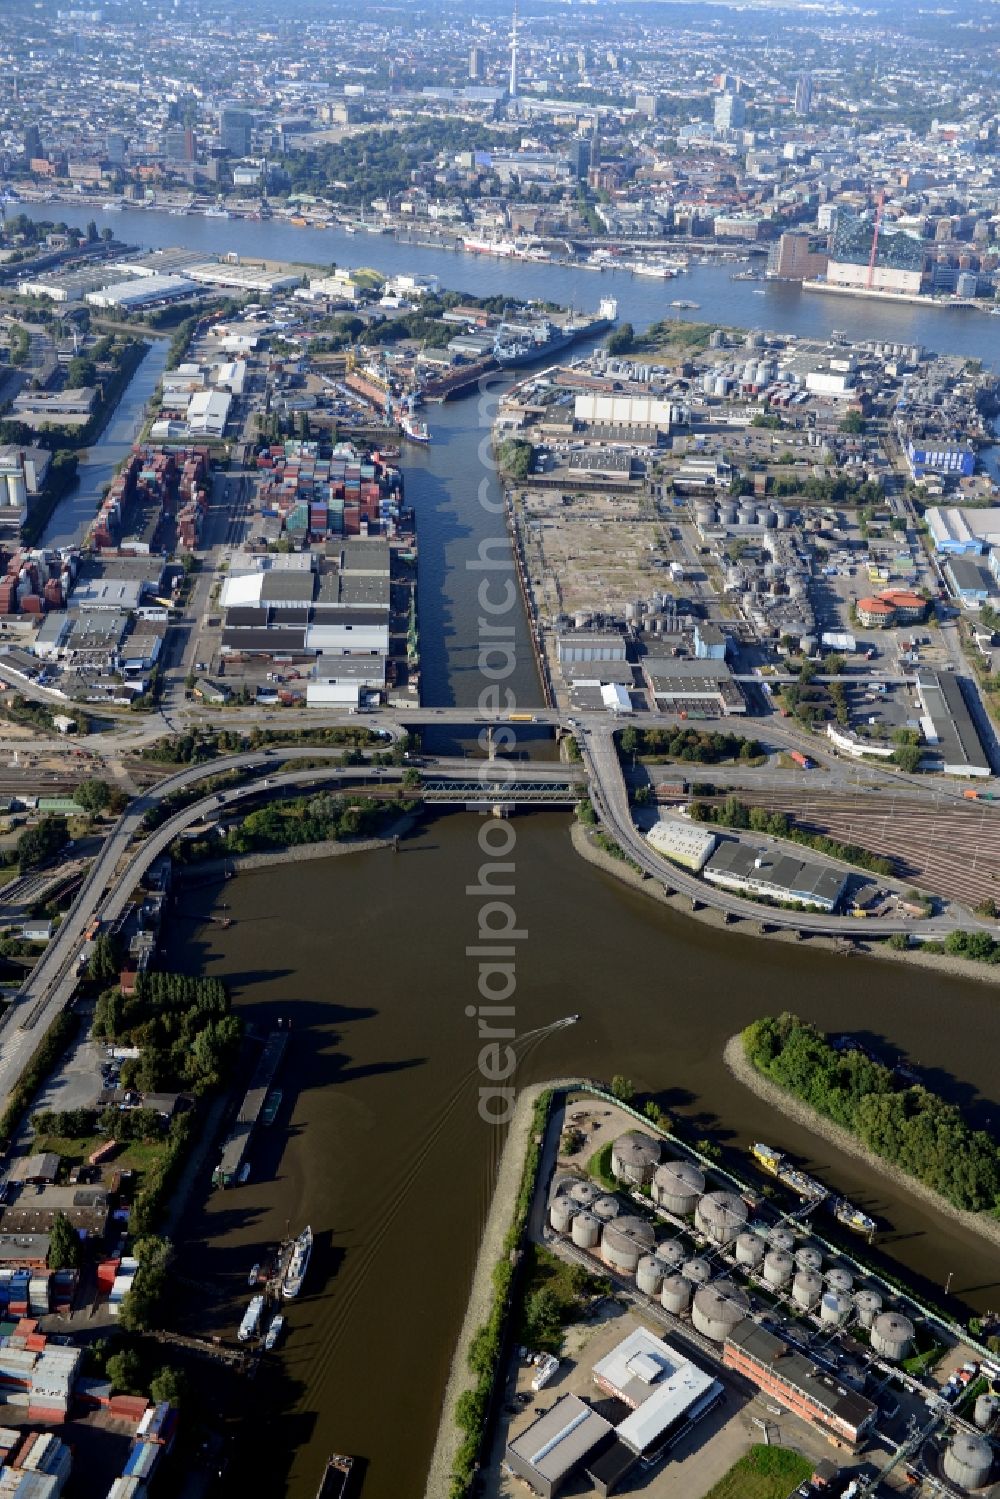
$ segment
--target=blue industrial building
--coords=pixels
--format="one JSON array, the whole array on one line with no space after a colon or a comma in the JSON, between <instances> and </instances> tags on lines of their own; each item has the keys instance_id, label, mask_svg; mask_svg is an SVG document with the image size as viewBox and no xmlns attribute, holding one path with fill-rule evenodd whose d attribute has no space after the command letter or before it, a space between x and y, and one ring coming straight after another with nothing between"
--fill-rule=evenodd
<instances>
[{"instance_id":1,"label":"blue industrial building","mask_svg":"<svg viewBox=\"0 0 1000 1499\"><path fill-rule=\"evenodd\" d=\"M973 450L957 444L929 443L916 443L911 438L907 444L907 456L913 478L918 479L928 474L963 477L972 476L975 470L975 454Z\"/></svg>"},{"instance_id":2,"label":"blue industrial building","mask_svg":"<svg viewBox=\"0 0 1000 1499\"><path fill-rule=\"evenodd\" d=\"M729 639L720 628L711 622L697 622L694 631L694 640L695 658L702 660L724 661L728 655Z\"/></svg>"}]
</instances>

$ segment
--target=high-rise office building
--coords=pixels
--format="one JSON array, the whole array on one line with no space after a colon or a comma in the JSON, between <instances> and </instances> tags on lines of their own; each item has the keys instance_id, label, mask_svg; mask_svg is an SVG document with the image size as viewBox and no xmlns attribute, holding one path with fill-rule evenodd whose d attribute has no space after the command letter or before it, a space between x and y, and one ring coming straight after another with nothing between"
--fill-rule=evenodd
<instances>
[{"instance_id":1,"label":"high-rise office building","mask_svg":"<svg viewBox=\"0 0 1000 1499\"><path fill-rule=\"evenodd\" d=\"M637 113L641 114L650 120L656 120L660 107L660 100L658 94L651 92L637 92L635 98L635 106Z\"/></svg>"},{"instance_id":2,"label":"high-rise office building","mask_svg":"<svg viewBox=\"0 0 1000 1499\"><path fill-rule=\"evenodd\" d=\"M718 131L735 130L740 128L744 125L746 117L746 105L742 98L735 94L727 92L716 97L714 108L714 128Z\"/></svg>"},{"instance_id":3,"label":"high-rise office building","mask_svg":"<svg viewBox=\"0 0 1000 1499\"><path fill-rule=\"evenodd\" d=\"M219 119L220 145L234 156L243 157L250 153L253 118L249 112L237 107L225 107L220 110Z\"/></svg>"},{"instance_id":4,"label":"high-rise office building","mask_svg":"<svg viewBox=\"0 0 1000 1499\"><path fill-rule=\"evenodd\" d=\"M474 82L482 81L484 74L484 62L482 49L476 45L470 49L468 75L470 80Z\"/></svg>"},{"instance_id":5,"label":"high-rise office building","mask_svg":"<svg viewBox=\"0 0 1000 1499\"><path fill-rule=\"evenodd\" d=\"M44 152L43 145L38 126L33 124L26 127L24 139L24 154L27 161L42 159Z\"/></svg>"},{"instance_id":6,"label":"high-rise office building","mask_svg":"<svg viewBox=\"0 0 1000 1499\"><path fill-rule=\"evenodd\" d=\"M192 162L195 158L195 137L192 129L180 125L173 125L164 132L164 155L167 160L173 162Z\"/></svg>"},{"instance_id":7,"label":"high-rise office building","mask_svg":"<svg viewBox=\"0 0 1000 1499\"><path fill-rule=\"evenodd\" d=\"M807 116L811 113L813 100L813 79L811 74L806 71L798 75L796 82L794 101L794 112L796 116Z\"/></svg>"},{"instance_id":8,"label":"high-rise office building","mask_svg":"<svg viewBox=\"0 0 1000 1499\"><path fill-rule=\"evenodd\" d=\"M109 162L114 165L122 165L125 161L127 142L124 134L119 131L112 131L107 134L106 141L106 155Z\"/></svg>"},{"instance_id":9,"label":"high-rise office building","mask_svg":"<svg viewBox=\"0 0 1000 1499\"><path fill-rule=\"evenodd\" d=\"M591 145L589 140L583 137L575 137L568 143L567 158L574 176L578 179L585 180L591 163Z\"/></svg>"}]
</instances>

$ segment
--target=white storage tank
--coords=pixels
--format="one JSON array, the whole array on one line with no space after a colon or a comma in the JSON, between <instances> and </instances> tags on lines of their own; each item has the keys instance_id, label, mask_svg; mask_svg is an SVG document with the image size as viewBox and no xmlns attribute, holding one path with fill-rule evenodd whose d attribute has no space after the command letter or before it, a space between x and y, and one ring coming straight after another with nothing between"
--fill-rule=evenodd
<instances>
[{"instance_id":1,"label":"white storage tank","mask_svg":"<svg viewBox=\"0 0 1000 1499\"><path fill-rule=\"evenodd\" d=\"M792 1256L785 1251L771 1249L765 1256L763 1266L763 1279L770 1286L777 1289L784 1287L790 1279L793 1271L794 1263Z\"/></svg>"},{"instance_id":2,"label":"white storage tank","mask_svg":"<svg viewBox=\"0 0 1000 1499\"><path fill-rule=\"evenodd\" d=\"M665 1277L662 1283L660 1294L661 1304L666 1311L679 1315L687 1310L690 1302L692 1287L690 1281L681 1274L674 1273Z\"/></svg>"},{"instance_id":3,"label":"white storage tank","mask_svg":"<svg viewBox=\"0 0 1000 1499\"><path fill-rule=\"evenodd\" d=\"M715 378L713 388L713 394L718 397L724 397L728 394L730 382L728 378L724 375L720 375Z\"/></svg>"},{"instance_id":4,"label":"white storage tank","mask_svg":"<svg viewBox=\"0 0 1000 1499\"><path fill-rule=\"evenodd\" d=\"M791 1231L781 1226L777 1226L768 1231L767 1240L769 1247L782 1250L791 1253L795 1243L795 1238Z\"/></svg>"},{"instance_id":5,"label":"white storage tank","mask_svg":"<svg viewBox=\"0 0 1000 1499\"><path fill-rule=\"evenodd\" d=\"M616 1179L638 1186L649 1184L662 1157L662 1142L638 1130L632 1130L618 1137L613 1143L611 1158L612 1172Z\"/></svg>"},{"instance_id":6,"label":"white storage tank","mask_svg":"<svg viewBox=\"0 0 1000 1499\"><path fill-rule=\"evenodd\" d=\"M897 1312L884 1312L875 1318L871 1330L871 1346L876 1353L888 1359L897 1361L906 1358L911 1348L915 1332L913 1323L905 1316Z\"/></svg>"},{"instance_id":7,"label":"white storage tank","mask_svg":"<svg viewBox=\"0 0 1000 1499\"><path fill-rule=\"evenodd\" d=\"M677 1216L687 1216L694 1211L705 1187L705 1178L703 1173L694 1163L674 1159L657 1167L652 1180L651 1195L654 1203Z\"/></svg>"},{"instance_id":8,"label":"white storage tank","mask_svg":"<svg viewBox=\"0 0 1000 1499\"><path fill-rule=\"evenodd\" d=\"M590 1211L603 1223L610 1222L621 1214L621 1205L616 1197L609 1195L605 1195L598 1198L591 1206Z\"/></svg>"},{"instance_id":9,"label":"white storage tank","mask_svg":"<svg viewBox=\"0 0 1000 1499\"><path fill-rule=\"evenodd\" d=\"M684 1262L681 1268L681 1275L693 1285L707 1284L711 1277L711 1267L708 1261L701 1257L694 1257Z\"/></svg>"},{"instance_id":10,"label":"white storage tank","mask_svg":"<svg viewBox=\"0 0 1000 1499\"><path fill-rule=\"evenodd\" d=\"M679 1268L688 1256L688 1250L679 1240L665 1240L658 1245L655 1252L657 1257L665 1268L665 1272Z\"/></svg>"},{"instance_id":11,"label":"white storage tank","mask_svg":"<svg viewBox=\"0 0 1000 1499\"><path fill-rule=\"evenodd\" d=\"M972 1491L984 1487L989 1480L993 1462L992 1448L985 1438L976 1434L957 1430L945 1451L943 1465L945 1476L962 1489Z\"/></svg>"},{"instance_id":12,"label":"white storage tank","mask_svg":"<svg viewBox=\"0 0 1000 1499\"><path fill-rule=\"evenodd\" d=\"M828 1289L823 1293L820 1304L820 1317L822 1322L833 1325L841 1325L847 1320L853 1307L852 1298L844 1292Z\"/></svg>"},{"instance_id":13,"label":"white storage tank","mask_svg":"<svg viewBox=\"0 0 1000 1499\"><path fill-rule=\"evenodd\" d=\"M763 1239L756 1233L751 1230L745 1230L738 1235L735 1246L735 1256L738 1264L750 1268L756 1268L764 1258L765 1252L765 1245Z\"/></svg>"},{"instance_id":14,"label":"white storage tank","mask_svg":"<svg viewBox=\"0 0 1000 1499\"><path fill-rule=\"evenodd\" d=\"M581 1179L575 1181L567 1190L567 1195L577 1208L589 1208L601 1194L600 1190L592 1181Z\"/></svg>"},{"instance_id":15,"label":"white storage tank","mask_svg":"<svg viewBox=\"0 0 1000 1499\"><path fill-rule=\"evenodd\" d=\"M736 1193L724 1191L706 1193L700 1200L695 1211L695 1224L700 1231L720 1245L731 1243L743 1228L747 1218L747 1208L743 1201Z\"/></svg>"},{"instance_id":16,"label":"white storage tank","mask_svg":"<svg viewBox=\"0 0 1000 1499\"><path fill-rule=\"evenodd\" d=\"M550 1222L553 1229L560 1234L566 1234L570 1232L572 1220L578 1210L569 1198L563 1194L553 1199L550 1210Z\"/></svg>"},{"instance_id":17,"label":"white storage tank","mask_svg":"<svg viewBox=\"0 0 1000 1499\"><path fill-rule=\"evenodd\" d=\"M882 1297L880 1293L870 1288L862 1288L855 1293L855 1304L857 1309L860 1325L869 1330L882 1307Z\"/></svg>"},{"instance_id":18,"label":"white storage tank","mask_svg":"<svg viewBox=\"0 0 1000 1499\"><path fill-rule=\"evenodd\" d=\"M749 1313L749 1299L745 1291L733 1282L725 1279L721 1279L703 1286L695 1292L692 1313L692 1320L695 1327L702 1335L723 1343L733 1330Z\"/></svg>"},{"instance_id":19,"label":"white storage tank","mask_svg":"<svg viewBox=\"0 0 1000 1499\"><path fill-rule=\"evenodd\" d=\"M825 1277L828 1288L839 1293L849 1293L853 1286L853 1276L844 1266L833 1266L827 1272Z\"/></svg>"},{"instance_id":20,"label":"white storage tank","mask_svg":"<svg viewBox=\"0 0 1000 1499\"><path fill-rule=\"evenodd\" d=\"M636 1216L624 1215L605 1225L601 1238L601 1258L612 1268L627 1274L635 1274L640 1258L653 1252L655 1237L651 1224Z\"/></svg>"},{"instance_id":21,"label":"white storage tank","mask_svg":"<svg viewBox=\"0 0 1000 1499\"><path fill-rule=\"evenodd\" d=\"M820 1277L814 1272L800 1270L794 1277L792 1285L792 1298L798 1306L806 1310L812 1308L819 1299L823 1290L823 1283Z\"/></svg>"},{"instance_id":22,"label":"white storage tank","mask_svg":"<svg viewBox=\"0 0 1000 1499\"><path fill-rule=\"evenodd\" d=\"M599 1242L601 1235L601 1225L599 1220L588 1211L582 1210L576 1213L572 1220L571 1233L572 1242L579 1247L590 1250L595 1249Z\"/></svg>"},{"instance_id":23,"label":"white storage tank","mask_svg":"<svg viewBox=\"0 0 1000 1499\"><path fill-rule=\"evenodd\" d=\"M644 1294L654 1298L659 1294L665 1275L664 1264L653 1255L644 1255L639 1261L636 1270L636 1281L638 1289Z\"/></svg>"},{"instance_id":24,"label":"white storage tank","mask_svg":"<svg viewBox=\"0 0 1000 1499\"><path fill-rule=\"evenodd\" d=\"M795 1251L794 1257L797 1268L811 1271L817 1273L821 1270L823 1257L821 1252L815 1245L803 1245Z\"/></svg>"},{"instance_id":25,"label":"white storage tank","mask_svg":"<svg viewBox=\"0 0 1000 1499\"><path fill-rule=\"evenodd\" d=\"M730 526L737 524L738 510L738 506L734 500L731 499L722 501L721 512L723 523Z\"/></svg>"},{"instance_id":26,"label":"white storage tank","mask_svg":"<svg viewBox=\"0 0 1000 1499\"><path fill-rule=\"evenodd\" d=\"M974 1420L976 1425L983 1429L989 1428L1000 1410L1000 1398L987 1392L983 1392L976 1399L974 1411Z\"/></svg>"}]
</instances>

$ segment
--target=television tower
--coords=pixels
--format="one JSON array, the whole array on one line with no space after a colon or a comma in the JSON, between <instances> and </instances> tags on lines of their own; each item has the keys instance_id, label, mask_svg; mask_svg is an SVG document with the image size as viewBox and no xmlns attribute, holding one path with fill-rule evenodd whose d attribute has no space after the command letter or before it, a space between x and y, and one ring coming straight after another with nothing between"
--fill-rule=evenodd
<instances>
[{"instance_id":1,"label":"television tower","mask_svg":"<svg viewBox=\"0 0 1000 1499\"><path fill-rule=\"evenodd\" d=\"M509 94L511 99L516 99L518 91L517 68L517 39L518 17L518 0L514 0L513 19L511 38L511 56Z\"/></svg>"}]
</instances>

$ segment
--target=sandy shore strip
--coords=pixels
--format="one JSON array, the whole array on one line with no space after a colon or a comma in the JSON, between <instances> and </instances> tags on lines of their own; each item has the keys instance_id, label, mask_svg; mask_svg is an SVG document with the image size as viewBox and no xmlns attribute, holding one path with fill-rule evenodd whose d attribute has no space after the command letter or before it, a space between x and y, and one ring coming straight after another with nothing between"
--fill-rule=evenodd
<instances>
[{"instance_id":1,"label":"sandy shore strip","mask_svg":"<svg viewBox=\"0 0 1000 1499\"><path fill-rule=\"evenodd\" d=\"M862 1161L904 1191L1000 1248L1000 1222L983 1213L971 1213L957 1208L944 1197L870 1150L852 1133L826 1118L761 1074L746 1057L741 1035L737 1034L728 1041L723 1052L724 1062L735 1078L776 1111L790 1118L844 1153Z\"/></svg>"},{"instance_id":2,"label":"sandy shore strip","mask_svg":"<svg viewBox=\"0 0 1000 1499\"><path fill-rule=\"evenodd\" d=\"M976 962L949 954L925 953L919 947L899 952L883 941L863 940L863 933L843 939L821 936L801 936L793 930L783 929L763 930L768 921L768 907L761 905L760 924L750 919L726 920L722 913L708 905L692 910L689 898L680 895L666 896L660 883L651 878L645 879L627 863L609 854L594 841L595 830L575 821L571 827L571 838L575 852L590 863L661 904L687 918L743 936L834 953L847 957L866 957L880 962L895 963L928 969L936 973L993 985L1000 983L1000 966ZM669 883L671 867L665 861L663 879Z\"/></svg>"},{"instance_id":3,"label":"sandy shore strip","mask_svg":"<svg viewBox=\"0 0 1000 1499\"><path fill-rule=\"evenodd\" d=\"M457 1401L464 1391L478 1383L468 1364L468 1355L473 1340L480 1327L488 1320L493 1304L492 1270L503 1254L504 1240L512 1221L531 1133L535 1105L540 1095L549 1089L564 1086L559 1083L540 1083L529 1087L519 1094L502 1153L490 1207L480 1246L466 1311L453 1356L442 1405L442 1414L424 1492L425 1499L441 1499L448 1494L456 1455L464 1437L454 1418Z\"/></svg>"}]
</instances>

